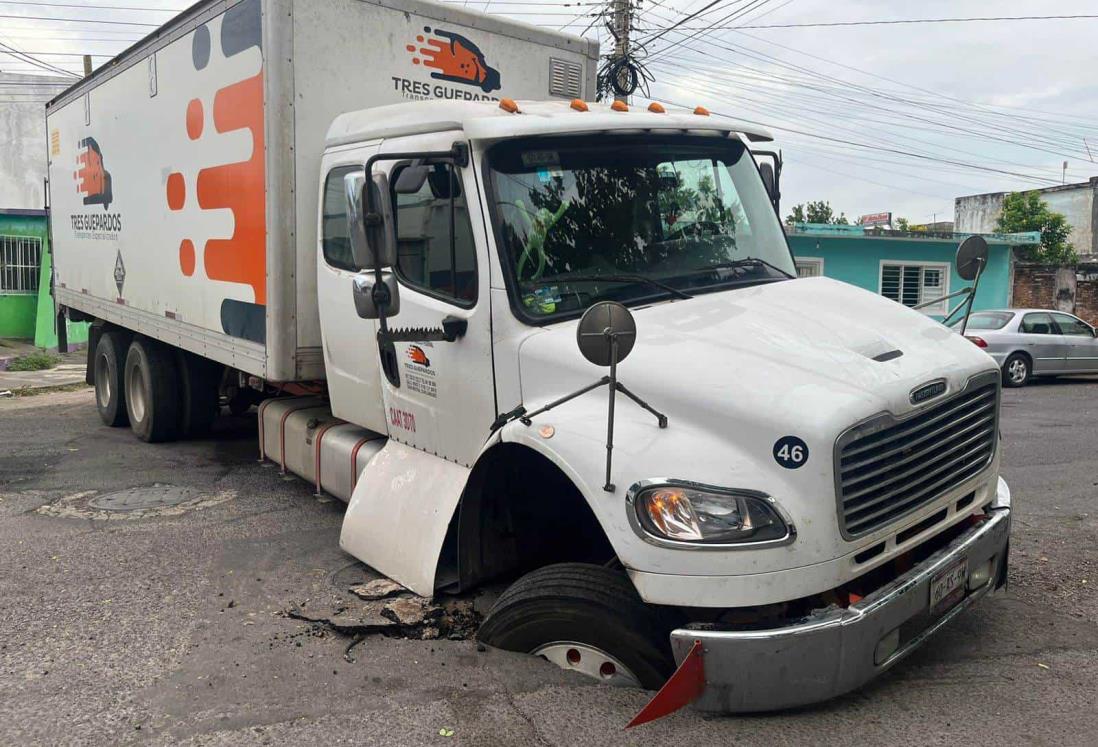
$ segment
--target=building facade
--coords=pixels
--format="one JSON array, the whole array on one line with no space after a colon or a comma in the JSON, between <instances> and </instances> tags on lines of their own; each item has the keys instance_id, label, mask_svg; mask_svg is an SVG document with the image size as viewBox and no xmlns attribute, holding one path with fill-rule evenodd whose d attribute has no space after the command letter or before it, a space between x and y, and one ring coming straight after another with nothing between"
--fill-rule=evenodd
<instances>
[{"instance_id":1,"label":"building facade","mask_svg":"<svg viewBox=\"0 0 1098 747\"><path fill-rule=\"evenodd\" d=\"M0 161L0 336L30 341L39 347L56 348L58 341L50 292L51 259L46 208L47 144L44 103L71 84L70 80L53 77L0 73ZM87 324L68 324L68 341L78 343L87 340Z\"/></svg>"},{"instance_id":2,"label":"building facade","mask_svg":"<svg viewBox=\"0 0 1098 747\"><path fill-rule=\"evenodd\" d=\"M967 235L875 230L867 230L860 226L827 226L812 224L798 224L786 231L800 277L826 276L864 288L911 307L945 298L921 310L932 318L941 319L960 299L945 299L949 294L971 285L956 273L954 259L959 243ZM1013 246L1039 241L1039 234L985 236L989 244L989 262L982 276L973 305L974 309L1006 308L1011 304Z\"/></svg>"},{"instance_id":3,"label":"building facade","mask_svg":"<svg viewBox=\"0 0 1098 747\"><path fill-rule=\"evenodd\" d=\"M1088 182L1060 185L1036 190L1053 211L1063 214L1071 227L1069 239L1079 255L1098 255L1098 177L1092 177ZM994 233L1001 213L1004 200L1009 191L965 196L955 198L954 230L964 233Z\"/></svg>"}]
</instances>

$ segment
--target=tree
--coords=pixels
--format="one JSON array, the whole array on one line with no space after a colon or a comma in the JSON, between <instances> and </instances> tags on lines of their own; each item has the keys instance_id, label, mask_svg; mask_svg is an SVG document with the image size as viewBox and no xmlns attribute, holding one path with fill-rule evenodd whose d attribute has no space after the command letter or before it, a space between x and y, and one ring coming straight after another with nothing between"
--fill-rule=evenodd
<instances>
[{"instance_id":1,"label":"tree","mask_svg":"<svg viewBox=\"0 0 1098 747\"><path fill-rule=\"evenodd\" d=\"M1005 197L996 230L1002 233L1011 233L1035 231L1041 231L1041 243L1037 245L1030 245L1023 248L1028 259L1048 264L1062 265L1075 263L1078 259L1075 249L1068 240L1071 228L1064 215L1051 210L1046 202L1041 199L1037 190L1021 193L1011 193Z\"/></svg>"},{"instance_id":2,"label":"tree","mask_svg":"<svg viewBox=\"0 0 1098 747\"><path fill-rule=\"evenodd\" d=\"M910 230L910 225L908 219L901 217L896 219L896 225L898 230L905 232Z\"/></svg>"},{"instance_id":3,"label":"tree","mask_svg":"<svg viewBox=\"0 0 1098 747\"><path fill-rule=\"evenodd\" d=\"M850 223L843 212L836 216L828 201L817 200L802 204L795 205L786 219L787 224L801 223L805 222L812 223L846 225Z\"/></svg>"}]
</instances>

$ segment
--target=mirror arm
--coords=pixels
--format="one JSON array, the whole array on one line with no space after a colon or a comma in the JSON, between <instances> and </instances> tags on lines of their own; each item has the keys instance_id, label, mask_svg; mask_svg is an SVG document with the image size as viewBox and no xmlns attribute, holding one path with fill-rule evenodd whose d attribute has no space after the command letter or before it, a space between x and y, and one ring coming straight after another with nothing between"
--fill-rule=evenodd
<instances>
[{"instance_id":1,"label":"mirror arm","mask_svg":"<svg viewBox=\"0 0 1098 747\"><path fill-rule=\"evenodd\" d=\"M913 310L917 310L938 304L942 302L964 294L970 293L973 289L966 287L945 296L936 298L926 302L921 303L911 307Z\"/></svg>"}]
</instances>

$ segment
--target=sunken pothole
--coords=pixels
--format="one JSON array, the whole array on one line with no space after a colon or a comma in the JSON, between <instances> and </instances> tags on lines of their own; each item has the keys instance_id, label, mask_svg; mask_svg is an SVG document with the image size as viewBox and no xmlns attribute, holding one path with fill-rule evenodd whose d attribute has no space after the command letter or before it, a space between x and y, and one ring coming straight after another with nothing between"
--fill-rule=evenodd
<instances>
[{"instance_id":1,"label":"sunken pothole","mask_svg":"<svg viewBox=\"0 0 1098 747\"><path fill-rule=\"evenodd\" d=\"M203 510L221 504L235 497L234 491L205 492L192 487L158 483L104 492L93 490L65 495L35 510L39 514L61 518L75 518L110 521L119 520L133 520L160 517L178 516L191 511Z\"/></svg>"}]
</instances>

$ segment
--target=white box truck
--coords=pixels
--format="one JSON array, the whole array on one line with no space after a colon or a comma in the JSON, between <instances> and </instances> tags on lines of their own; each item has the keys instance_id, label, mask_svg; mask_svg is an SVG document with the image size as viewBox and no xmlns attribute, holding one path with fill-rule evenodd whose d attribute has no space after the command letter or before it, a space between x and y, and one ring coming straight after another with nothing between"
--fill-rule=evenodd
<instances>
[{"instance_id":1,"label":"white box truck","mask_svg":"<svg viewBox=\"0 0 1098 747\"><path fill-rule=\"evenodd\" d=\"M641 721L689 701L710 712L787 708L847 692L898 662L949 620L1006 582L1010 495L999 475L999 372L989 357L943 325L880 296L824 278L799 279L776 212L776 175L749 150L767 131L706 112L593 104L598 49L588 41L421 0L219 0L199 3L51 102L47 108L55 298L60 315L94 321L87 367L102 419L152 442L203 433L226 401L235 410L259 403L259 454L348 502L340 543L346 551L422 595L512 580L478 633L490 645L533 653L611 684L662 688Z\"/></svg>"}]
</instances>

